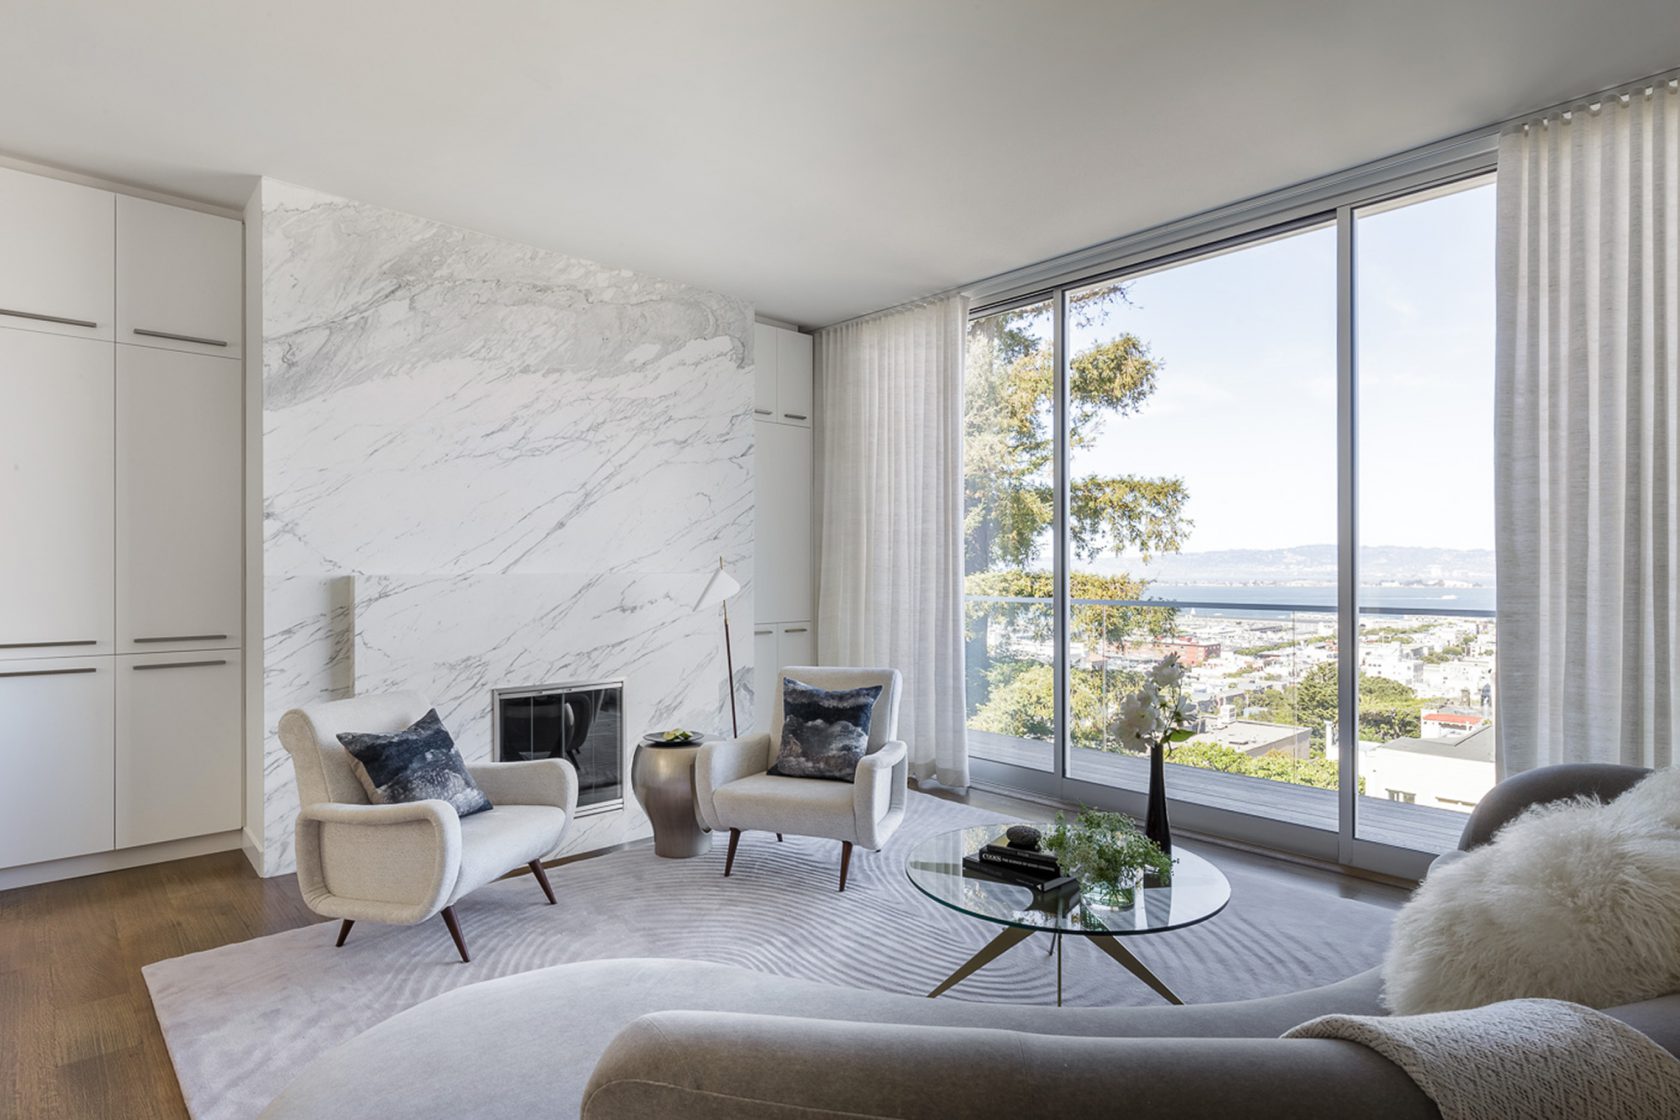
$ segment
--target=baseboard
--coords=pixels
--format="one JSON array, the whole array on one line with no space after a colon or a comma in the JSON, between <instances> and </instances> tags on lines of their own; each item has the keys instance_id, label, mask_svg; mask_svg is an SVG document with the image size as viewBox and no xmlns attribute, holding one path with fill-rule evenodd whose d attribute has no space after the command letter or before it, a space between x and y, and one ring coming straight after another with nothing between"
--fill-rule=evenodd
<instances>
[{"instance_id":1,"label":"baseboard","mask_svg":"<svg viewBox=\"0 0 1680 1120\"><path fill-rule=\"evenodd\" d=\"M247 830L241 830L240 834L241 842L240 846L248 862L252 868L260 877L263 873L263 851L261 842Z\"/></svg>"},{"instance_id":2,"label":"baseboard","mask_svg":"<svg viewBox=\"0 0 1680 1120\"><path fill-rule=\"evenodd\" d=\"M222 833L32 864L0 870L0 891L186 858L242 848L242 829Z\"/></svg>"}]
</instances>

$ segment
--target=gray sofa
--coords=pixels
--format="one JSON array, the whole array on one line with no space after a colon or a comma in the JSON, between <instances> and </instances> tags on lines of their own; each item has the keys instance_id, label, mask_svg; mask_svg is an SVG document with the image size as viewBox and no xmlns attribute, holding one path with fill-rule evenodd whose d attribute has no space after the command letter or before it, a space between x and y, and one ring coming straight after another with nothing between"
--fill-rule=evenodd
<instances>
[{"instance_id":1,"label":"gray sofa","mask_svg":"<svg viewBox=\"0 0 1680 1120\"><path fill-rule=\"evenodd\" d=\"M701 962L618 960L565 965L463 988L410 1009L313 1061L263 1115L270 1120L335 1120L353 1117L584 1117L588 1120L787 1120L825 1117L998 1118L1088 1110L1172 1117L1439 1119L1436 1108L1395 1065L1354 1042L1278 1038L1301 1021L1332 1012L1381 1014L1376 972L1285 996L1234 1003L1109 1009L989 1005L839 988ZM1644 773L1620 767L1559 767L1514 778L1491 793L1468 821L1463 846L1474 846L1530 804L1587 791L1615 797ZM1679 993L1609 1011L1680 1054Z\"/></svg>"}]
</instances>

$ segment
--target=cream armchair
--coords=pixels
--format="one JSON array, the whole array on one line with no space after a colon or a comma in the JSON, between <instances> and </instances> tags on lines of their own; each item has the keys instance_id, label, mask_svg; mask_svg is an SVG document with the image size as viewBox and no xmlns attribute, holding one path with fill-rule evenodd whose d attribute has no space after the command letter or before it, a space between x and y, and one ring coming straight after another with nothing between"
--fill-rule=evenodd
<instances>
[{"instance_id":1,"label":"cream armchair","mask_svg":"<svg viewBox=\"0 0 1680 1120\"><path fill-rule=\"evenodd\" d=\"M336 945L342 946L356 920L415 925L441 913L463 962L471 960L453 908L463 896L521 866L528 866L551 905L557 901L540 861L557 850L575 814L578 786L575 768L561 759L471 764L467 768L495 807L462 819L446 800L381 805L371 805L336 735L341 732L396 732L424 716L431 706L419 693L395 693L321 703L289 711L279 720L279 736L293 762L302 809L297 823L296 850L299 885L306 904L323 917L343 919Z\"/></svg>"},{"instance_id":2,"label":"cream armchair","mask_svg":"<svg viewBox=\"0 0 1680 1120\"><path fill-rule=\"evenodd\" d=\"M839 890L845 890L853 846L878 851L903 820L908 775L907 746L896 738L902 675L895 669L820 667L786 667L775 678L770 732L702 744L696 759L695 778L697 810L702 822L713 830L730 832L724 875L730 875L742 832L759 831L828 838L841 841ZM784 718L782 680L786 676L818 688L836 690L880 685L882 690L873 707L868 747L852 783L768 774L778 752Z\"/></svg>"}]
</instances>

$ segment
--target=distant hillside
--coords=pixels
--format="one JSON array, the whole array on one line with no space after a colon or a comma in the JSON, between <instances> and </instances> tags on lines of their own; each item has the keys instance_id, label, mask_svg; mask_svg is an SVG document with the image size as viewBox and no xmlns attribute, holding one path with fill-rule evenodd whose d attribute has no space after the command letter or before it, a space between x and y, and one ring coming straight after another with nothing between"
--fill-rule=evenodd
<instances>
[{"instance_id":1,"label":"distant hillside","mask_svg":"<svg viewBox=\"0 0 1680 1120\"><path fill-rule=\"evenodd\" d=\"M1184 585L1333 584L1337 576L1335 544L1313 544L1281 549L1239 549L1184 553L1157 557L1146 567L1137 560L1102 560L1095 566L1104 571L1125 571L1145 576L1153 582ZM1392 546L1372 546L1360 550L1360 582L1367 586L1384 583L1494 586L1494 553L1490 550Z\"/></svg>"}]
</instances>

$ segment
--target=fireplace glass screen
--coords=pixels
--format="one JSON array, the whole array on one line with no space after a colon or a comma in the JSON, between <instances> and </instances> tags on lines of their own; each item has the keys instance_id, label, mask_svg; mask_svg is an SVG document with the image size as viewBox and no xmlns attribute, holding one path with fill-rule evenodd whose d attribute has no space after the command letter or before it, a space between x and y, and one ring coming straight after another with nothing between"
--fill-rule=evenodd
<instances>
[{"instance_id":1,"label":"fireplace glass screen","mask_svg":"<svg viewBox=\"0 0 1680 1120\"><path fill-rule=\"evenodd\" d=\"M495 697L496 757L501 761L560 758L570 762L577 771L579 783L579 809L622 804L622 684L608 683L497 692Z\"/></svg>"}]
</instances>

